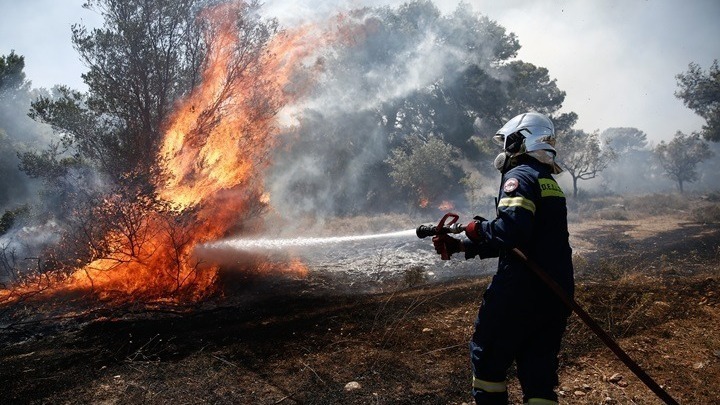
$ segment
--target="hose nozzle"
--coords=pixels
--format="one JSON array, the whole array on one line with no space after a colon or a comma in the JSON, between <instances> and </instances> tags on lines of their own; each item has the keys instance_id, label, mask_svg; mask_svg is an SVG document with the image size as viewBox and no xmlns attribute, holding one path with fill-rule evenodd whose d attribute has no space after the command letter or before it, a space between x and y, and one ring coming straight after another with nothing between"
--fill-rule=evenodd
<instances>
[{"instance_id":1,"label":"hose nozzle","mask_svg":"<svg viewBox=\"0 0 720 405\"><path fill-rule=\"evenodd\" d=\"M455 223L449 224L451 225L441 227L431 224L425 224L421 225L416 228L416 234L420 239L441 234L457 234L461 233L465 231L465 226L461 225L463 224Z\"/></svg>"},{"instance_id":2,"label":"hose nozzle","mask_svg":"<svg viewBox=\"0 0 720 405\"><path fill-rule=\"evenodd\" d=\"M424 224L417 227L416 232L417 237L421 239L428 237L437 235L437 227L433 224Z\"/></svg>"}]
</instances>

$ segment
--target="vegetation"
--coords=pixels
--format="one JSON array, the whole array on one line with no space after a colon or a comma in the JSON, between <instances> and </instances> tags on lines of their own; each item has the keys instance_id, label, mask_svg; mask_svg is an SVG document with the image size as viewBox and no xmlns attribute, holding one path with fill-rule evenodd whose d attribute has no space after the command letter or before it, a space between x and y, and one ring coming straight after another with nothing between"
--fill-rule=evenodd
<instances>
[{"instance_id":1,"label":"vegetation","mask_svg":"<svg viewBox=\"0 0 720 405\"><path fill-rule=\"evenodd\" d=\"M332 45L322 56L321 84L307 104L309 108L301 114L300 125L292 130L289 149L278 154L271 178L283 181L277 200L291 202L282 209L299 215L318 211L332 214L351 215L377 210L417 208L423 192L429 207L436 207L445 199L462 205L465 193L459 180L468 176L472 165L495 179L497 172L489 172L498 146L487 147L490 134L515 115L532 109L553 116L559 127L578 118L574 113L557 114L565 96L547 69L515 59L520 46L515 36L497 23L462 6L448 15L442 15L433 1L412 1L397 8L367 8L353 12L339 29L360 40ZM413 157L419 157L443 144L453 147L455 158L444 162L445 155L430 156L409 167L404 165ZM422 177L425 183L440 184L429 193L418 188Z\"/></svg>"},{"instance_id":2,"label":"vegetation","mask_svg":"<svg viewBox=\"0 0 720 405\"><path fill-rule=\"evenodd\" d=\"M572 178L574 197L579 195L578 183L602 176L603 185L615 190L656 181L646 134L635 128L611 128L598 135L574 128L578 115L559 112L566 95L546 68L517 59L520 41L500 24L463 6L446 15L430 0L415 0L396 7L370 7L354 10L332 26L331 41L322 43L286 91L303 97L292 106L296 123L286 128L265 181L277 211L296 218L315 218L319 215L354 217L433 210L441 206L488 208L496 191L497 174L490 163L498 151L487 136L516 114L531 110L550 115L557 129L559 158ZM88 70L84 76L87 92L59 86L49 90L33 90L24 73L25 58L12 52L0 59L0 212L12 213L19 206L29 206L23 217L38 224L56 224L52 231L66 245L53 251L26 244L28 257L51 257L54 265L41 267L77 266L108 255L117 240L99 240L102 234L127 235L124 245L135 247L149 231L132 222L152 210L160 224L194 221L192 213L175 216L156 192L161 163L157 157L161 139L179 101L201 86L208 53L221 37L210 22L212 7L223 2L207 0L185 0L170 2L91 0L85 5L104 17L104 26L93 30L75 24L71 31L73 44ZM258 18L259 2L242 2L230 13L240 41L227 65L229 73L215 103L199 113L193 142L204 143L207 130L228 117L225 109L240 78L255 77L260 58L270 54L272 41L285 35L275 21ZM707 76L693 64L690 72L682 77L679 97L694 97L691 109L707 104L707 118L713 110L710 92L715 66ZM263 82L242 89L257 107L255 119L273 121L278 111L278 101L263 95ZM698 177L698 166L672 175L681 188ZM599 214L608 218L632 218L620 208ZM629 176L627 167L640 161L648 167ZM297 90L311 82L311 91ZM673 153L659 153L672 162Z\"/></svg>"},{"instance_id":3,"label":"vegetation","mask_svg":"<svg viewBox=\"0 0 720 405\"><path fill-rule=\"evenodd\" d=\"M703 127L702 134L705 140L717 142L720 142L720 66L716 59L705 73L697 63L690 63L687 72L679 74L676 77L679 89L675 93L676 97L682 99L686 106L705 119L706 123Z\"/></svg>"},{"instance_id":4,"label":"vegetation","mask_svg":"<svg viewBox=\"0 0 720 405\"><path fill-rule=\"evenodd\" d=\"M686 135L678 131L672 141L668 142L662 141L654 150L656 156L660 163L665 175L677 182L680 193L684 193L684 184L692 182L697 180L699 176L697 169L697 165L701 162L711 157L712 153L709 149L707 144L701 140L699 134Z\"/></svg>"},{"instance_id":5,"label":"vegetation","mask_svg":"<svg viewBox=\"0 0 720 405\"><path fill-rule=\"evenodd\" d=\"M600 142L599 135L596 133L589 134L581 130L572 130L564 133L559 136L557 147L559 159L562 167L569 173L572 178L573 188L573 197L578 197L578 181L593 179L602 171L607 168L612 161L616 159L616 153L609 147L603 147Z\"/></svg>"}]
</instances>

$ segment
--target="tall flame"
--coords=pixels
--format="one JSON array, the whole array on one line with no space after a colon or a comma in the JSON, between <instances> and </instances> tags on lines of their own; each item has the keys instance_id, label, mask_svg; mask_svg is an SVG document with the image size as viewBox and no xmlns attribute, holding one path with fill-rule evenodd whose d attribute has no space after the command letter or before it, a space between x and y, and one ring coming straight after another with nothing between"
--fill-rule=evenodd
<instances>
[{"instance_id":1,"label":"tall flame","mask_svg":"<svg viewBox=\"0 0 720 405\"><path fill-rule=\"evenodd\" d=\"M277 112L301 95L303 87L294 84L292 92L286 90L302 62L330 37L311 25L277 34L261 49L246 48L238 42L242 37L235 19L241 9L239 3L226 3L208 10L204 14L211 26L207 62L201 85L179 104L167 127L158 158L164 175L155 183L158 196L172 204L172 210L143 211L141 206L132 218L137 218L139 238L133 239L123 232L112 232L105 236L109 249L99 258L77 270L61 288L91 290L103 298L111 298L116 295L167 298L199 299L212 290L218 269L217 265L201 263L193 257L193 250L198 244L224 236L234 226L251 216L253 211L267 202L260 177L278 132ZM298 262L282 268L303 275L308 270ZM258 271L267 272L272 265L263 265ZM119 200L108 204L123 204Z\"/></svg>"}]
</instances>

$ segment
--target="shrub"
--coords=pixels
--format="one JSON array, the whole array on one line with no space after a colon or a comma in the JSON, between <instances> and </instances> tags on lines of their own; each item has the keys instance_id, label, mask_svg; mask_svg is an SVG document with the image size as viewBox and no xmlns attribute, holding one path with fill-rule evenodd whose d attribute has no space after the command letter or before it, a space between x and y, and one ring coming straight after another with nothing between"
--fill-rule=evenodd
<instances>
[{"instance_id":1,"label":"shrub","mask_svg":"<svg viewBox=\"0 0 720 405\"><path fill-rule=\"evenodd\" d=\"M712 204L703 206L693 209L690 215L691 220L696 221L702 223L720 223L720 204Z\"/></svg>"},{"instance_id":2,"label":"shrub","mask_svg":"<svg viewBox=\"0 0 720 405\"><path fill-rule=\"evenodd\" d=\"M424 283L427 281L428 277L425 267L420 265L415 265L410 267L404 271L404 280L407 287L413 287Z\"/></svg>"},{"instance_id":3,"label":"shrub","mask_svg":"<svg viewBox=\"0 0 720 405\"><path fill-rule=\"evenodd\" d=\"M684 211L688 209L690 204L685 196L673 194L651 194L627 199L626 206L629 211L650 215L660 215L672 213L679 211Z\"/></svg>"}]
</instances>

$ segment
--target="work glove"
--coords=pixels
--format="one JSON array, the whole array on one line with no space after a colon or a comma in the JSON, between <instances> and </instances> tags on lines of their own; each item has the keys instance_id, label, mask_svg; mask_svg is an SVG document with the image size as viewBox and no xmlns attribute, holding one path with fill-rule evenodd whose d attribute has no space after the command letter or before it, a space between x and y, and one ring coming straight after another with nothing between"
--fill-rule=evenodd
<instances>
[{"instance_id":1,"label":"work glove","mask_svg":"<svg viewBox=\"0 0 720 405\"><path fill-rule=\"evenodd\" d=\"M463 251L463 245L461 241L455 238L451 237L446 234L440 234L442 235L437 235L432 238L433 244L437 253L441 255L441 260L449 260L451 255L459 252Z\"/></svg>"},{"instance_id":2,"label":"work glove","mask_svg":"<svg viewBox=\"0 0 720 405\"><path fill-rule=\"evenodd\" d=\"M482 243L486 239L482 230L481 225L482 221L487 221L486 219L480 216L475 216L472 221L468 223L465 229L465 233L468 238L472 241L476 243Z\"/></svg>"}]
</instances>

